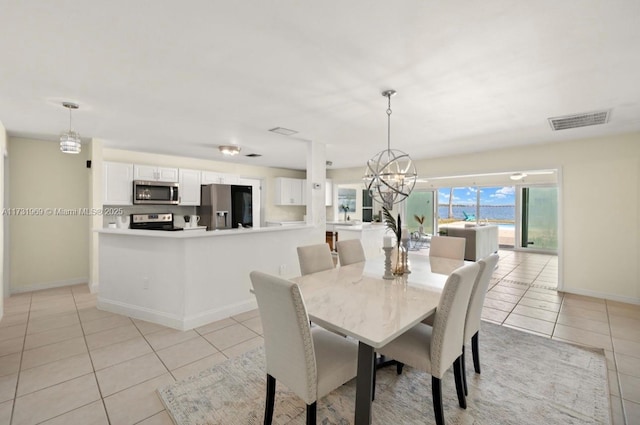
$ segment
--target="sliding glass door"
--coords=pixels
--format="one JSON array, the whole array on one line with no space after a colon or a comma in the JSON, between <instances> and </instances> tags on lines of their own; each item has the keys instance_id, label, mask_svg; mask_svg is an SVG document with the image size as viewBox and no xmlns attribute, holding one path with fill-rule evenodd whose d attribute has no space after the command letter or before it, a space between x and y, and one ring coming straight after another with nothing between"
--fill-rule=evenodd
<instances>
[{"instance_id":1,"label":"sliding glass door","mask_svg":"<svg viewBox=\"0 0 640 425\"><path fill-rule=\"evenodd\" d=\"M407 199L406 204L406 219L405 223L409 231L412 232L418 231L421 225L423 228L423 232L427 234L434 234L434 191L418 190L414 190Z\"/></svg>"},{"instance_id":2,"label":"sliding glass door","mask_svg":"<svg viewBox=\"0 0 640 425\"><path fill-rule=\"evenodd\" d=\"M558 244L558 194L557 187L522 187L521 196L522 196L521 239L521 247L535 250L552 251L557 252Z\"/></svg>"}]
</instances>

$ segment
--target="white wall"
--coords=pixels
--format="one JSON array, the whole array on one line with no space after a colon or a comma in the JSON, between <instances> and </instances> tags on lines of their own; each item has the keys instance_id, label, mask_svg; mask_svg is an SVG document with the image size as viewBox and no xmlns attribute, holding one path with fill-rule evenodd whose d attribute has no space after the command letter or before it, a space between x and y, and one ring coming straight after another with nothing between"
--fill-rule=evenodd
<instances>
[{"instance_id":1,"label":"white wall","mask_svg":"<svg viewBox=\"0 0 640 425\"><path fill-rule=\"evenodd\" d=\"M87 282L89 275L89 215L40 214L39 211L51 211L55 209L76 210L89 207L89 171L86 167L87 151L78 155L62 154L56 142L9 137L8 141L9 191L9 209L20 213L8 216L10 237L10 280L11 292L19 292Z\"/></svg>"},{"instance_id":2,"label":"white wall","mask_svg":"<svg viewBox=\"0 0 640 425\"><path fill-rule=\"evenodd\" d=\"M561 179L558 183L561 197L561 245L559 253L562 264L562 279L565 291L636 303L640 302L640 132L626 135L507 149L464 155L416 161L416 165L419 175L427 177L460 175L538 169L561 169ZM335 183L356 181L362 177L362 168L330 170L329 176Z\"/></svg>"}]
</instances>

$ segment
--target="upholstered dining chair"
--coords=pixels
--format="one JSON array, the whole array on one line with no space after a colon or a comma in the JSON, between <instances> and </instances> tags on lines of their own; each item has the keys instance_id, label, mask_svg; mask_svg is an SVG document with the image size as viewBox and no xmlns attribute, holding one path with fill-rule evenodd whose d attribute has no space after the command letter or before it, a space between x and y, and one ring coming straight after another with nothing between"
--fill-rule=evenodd
<instances>
[{"instance_id":1,"label":"upholstered dining chair","mask_svg":"<svg viewBox=\"0 0 640 425\"><path fill-rule=\"evenodd\" d=\"M466 241L465 238L444 236L432 236L430 246L429 256L441 257L455 259L464 260L465 248Z\"/></svg>"},{"instance_id":2,"label":"upholstered dining chair","mask_svg":"<svg viewBox=\"0 0 640 425\"><path fill-rule=\"evenodd\" d=\"M366 261L364 250L361 241L358 239L353 239L349 240L343 240L337 242L337 248L340 266L344 266L355 263L362 262Z\"/></svg>"},{"instance_id":3,"label":"upholstered dining chair","mask_svg":"<svg viewBox=\"0 0 640 425\"><path fill-rule=\"evenodd\" d=\"M472 289L480 269L478 263L471 263L456 269L447 280L434 316L434 323L433 327L420 323L376 351L380 353L402 363L424 371L432 375L432 384L433 406L437 425L444 425L444 416L442 402L442 389L441 380L447 370L453 365L457 394L460 407L466 408L466 402L463 385L461 358L466 314ZM397 372L402 372L400 367Z\"/></svg>"},{"instance_id":4,"label":"upholstered dining chair","mask_svg":"<svg viewBox=\"0 0 640 425\"><path fill-rule=\"evenodd\" d=\"M472 353L475 373L480 374L479 339L479 332L481 324L481 318L483 306L489 283L499 259L498 254L493 254L477 262L480 267L480 270L474 284L471 294L469 304L467 310L465 323L464 338L465 343L471 341ZM466 376L465 347L463 343L461 363L462 361L463 381L465 394L468 394L468 389ZM422 321L428 325L433 326L435 314Z\"/></svg>"},{"instance_id":5,"label":"upholstered dining chair","mask_svg":"<svg viewBox=\"0 0 640 425\"><path fill-rule=\"evenodd\" d=\"M271 425L274 411L276 379L302 399L307 404L306 425L316 425L317 400L355 377L357 373L357 356L358 348L355 341L342 337L318 327L310 328L308 315L298 284L260 272L252 271L250 275L262 322L266 360L267 384L264 424Z\"/></svg>"},{"instance_id":6,"label":"upholstered dining chair","mask_svg":"<svg viewBox=\"0 0 640 425\"><path fill-rule=\"evenodd\" d=\"M328 244L324 243L325 244L320 244L297 247L297 252L302 276L309 274L334 268L333 258Z\"/></svg>"}]
</instances>

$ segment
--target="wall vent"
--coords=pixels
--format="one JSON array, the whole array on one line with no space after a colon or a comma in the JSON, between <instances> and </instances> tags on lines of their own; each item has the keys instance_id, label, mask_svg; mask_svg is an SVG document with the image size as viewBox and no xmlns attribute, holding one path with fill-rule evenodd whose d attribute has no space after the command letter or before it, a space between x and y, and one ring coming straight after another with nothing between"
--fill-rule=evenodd
<instances>
[{"instance_id":1,"label":"wall vent","mask_svg":"<svg viewBox=\"0 0 640 425\"><path fill-rule=\"evenodd\" d=\"M598 111L550 118L548 120L553 131L582 127L587 126L605 124L609 121L611 110Z\"/></svg>"},{"instance_id":2,"label":"wall vent","mask_svg":"<svg viewBox=\"0 0 640 425\"><path fill-rule=\"evenodd\" d=\"M247 154L244 156L253 158L256 157L260 157L263 155L255 153L249 153L251 154Z\"/></svg>"}]
</instances>

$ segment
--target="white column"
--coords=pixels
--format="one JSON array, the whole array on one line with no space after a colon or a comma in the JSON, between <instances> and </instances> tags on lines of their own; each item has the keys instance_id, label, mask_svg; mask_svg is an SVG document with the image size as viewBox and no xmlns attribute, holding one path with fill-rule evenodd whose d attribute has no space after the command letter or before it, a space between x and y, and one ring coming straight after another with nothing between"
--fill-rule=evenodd
<instances>
[{"instance_id":1,"label":"white column","mask_svg":"<svg viewBox=\"0 0 640 425\"><path fill-rule=\"evenodd\" d=\"M309 141L307 149L307 178L306 182L307 218L307 224L317 226L326 227L325 191L326 173L326 148L325 144L319 142Z\"/></svg>"}]
</instances>

